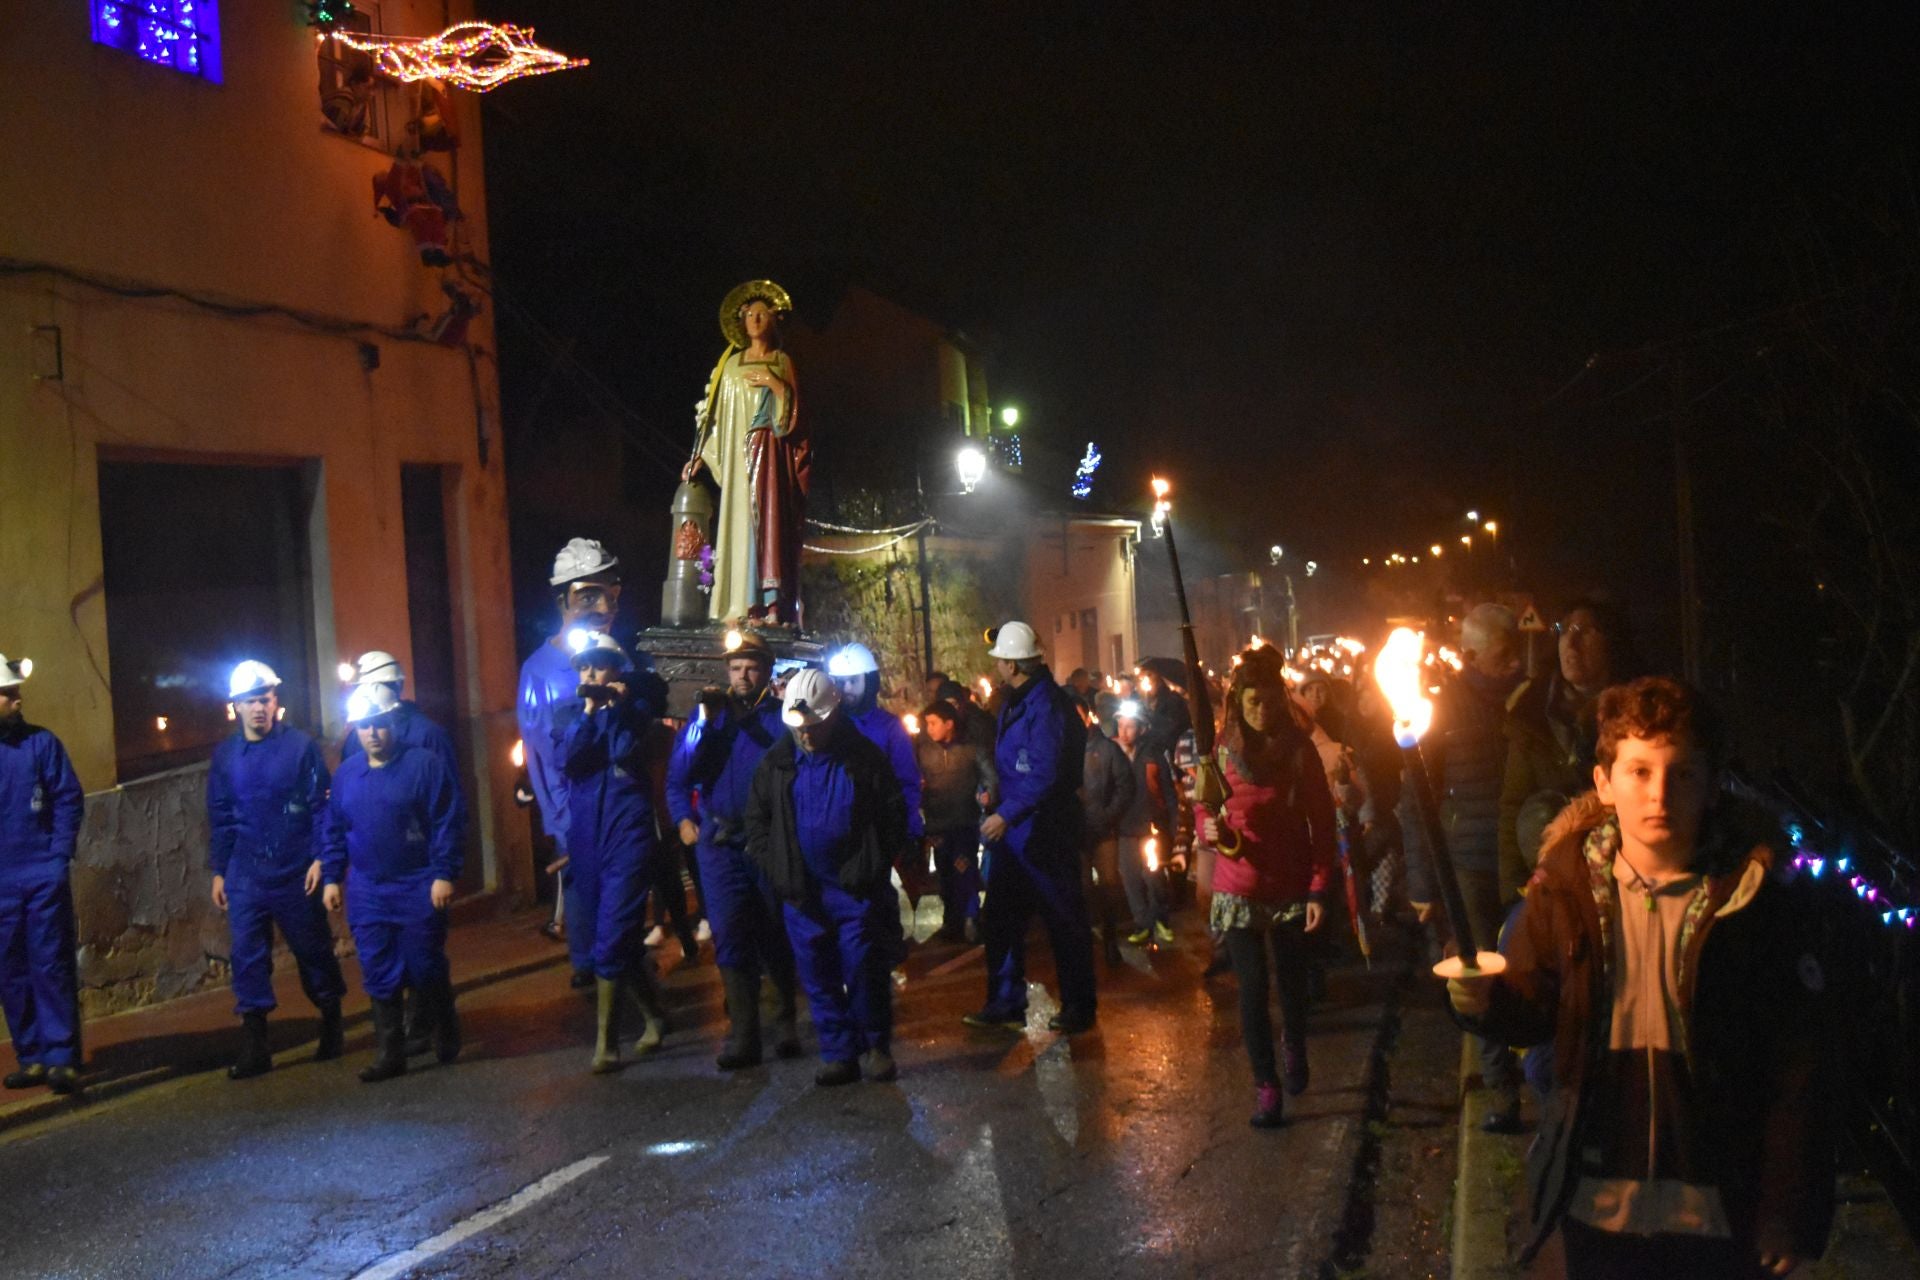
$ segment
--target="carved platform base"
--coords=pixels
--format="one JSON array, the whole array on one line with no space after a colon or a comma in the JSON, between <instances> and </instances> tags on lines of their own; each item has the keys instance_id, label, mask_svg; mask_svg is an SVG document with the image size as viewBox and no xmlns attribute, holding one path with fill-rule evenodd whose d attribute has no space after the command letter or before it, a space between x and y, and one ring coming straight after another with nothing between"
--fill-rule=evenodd
<instances>
[{"instance_id":1,"label":"carved platform base","mask_svg":"<svg viewBox=\"0 0 1920 1280\"><path fill-rule=\"evenodd\" d=\"M651 655L656 672L668 684L667 716L680 720L690 715L701 688L727 685L725 629L717 625L694 628L653 627L642 631L631 642L635 652ZM824 667L828 650L808 633L784 626L773 626L753 632L776 656L775 679L782 679L793 670L807 666Z\"/></svg>"}]
</instances>

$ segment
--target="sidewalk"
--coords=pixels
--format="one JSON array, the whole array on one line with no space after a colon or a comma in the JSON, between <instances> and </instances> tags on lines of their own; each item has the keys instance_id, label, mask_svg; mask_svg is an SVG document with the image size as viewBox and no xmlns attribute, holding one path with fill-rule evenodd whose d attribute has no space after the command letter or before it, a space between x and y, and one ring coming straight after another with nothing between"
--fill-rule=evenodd
<instances>
[{"instance_id":1,"label":"sidewalk","mask_svg":"<svg viewBox=\"0 0 1920 1280\"><path fill-rule=\"evenodd\" d=\"M1524 1273L1512 1259L1526 1231L1524 1165L1533 1134L1497 1135L1484 1133L1479 1125L1495 1104L1493 1091L1480 1087L1477 1058L1469 1038L1462 1036L1460 1071L1461 1101L1451 1249L1453 1280L1515 1280ZM1835 1223L1824 1257L1791 1273L1798 1280L1878 1280L1882 1277L1920 1274L1920 1252L1881 1185L1864 1173L1843 1167L1838 1185Z\"/></svg>"},{"instance_id":2,"label":"sidewalk","mask_svg":"<svg viewBox=\"0 0 1920 1280\"><path fill-rule=\"evenodd\" d=\"M85 1094L79 1099L58 1097L43 1088L0 1094L0 1132L175 1078L225 1068L238 1050L239 1026L230 989L222 987L167 1002L86 1021L83 1028ZM552 916L549 908L456 924L450 930L447 948L456 992L464 992L566 963L566 949L537 932ZM283 952L276 956L274 986L279 1005L269 1024L277 1063L310 1054L318 1029L318 1017L300 989L292 959ZM369 1003L361 984L356 956L341 957L349 991L342 1003L347 1030L369 1021ZM12 1067L11 1041L0 1041L0 1062Z\"/></svg>"}]
</instances>

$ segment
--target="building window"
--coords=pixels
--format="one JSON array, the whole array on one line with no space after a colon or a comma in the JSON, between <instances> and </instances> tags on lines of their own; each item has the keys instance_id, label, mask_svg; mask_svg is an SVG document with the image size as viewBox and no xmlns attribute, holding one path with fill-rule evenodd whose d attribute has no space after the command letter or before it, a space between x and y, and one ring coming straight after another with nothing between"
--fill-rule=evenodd
<instances>
[{"instance_id":1,"label":"building window","mask_svg":"<svg viewBox=\"0 0 1920 1280\"><path fill-rule=\"evenodd\" d=\"M392 147L395 86L377 72L372 56L330 38L318 41L319 102L327 128L386 151ZM365 6L359 6L333 24L339 30L366 35L379 31L375 13Z\"/></svg>"},{"instance_id":2,"label":"building window","mask_svg":"<svg viewBox=\"0 0 1920 1280\"><path fill-rule=\"evenodd\" d=\"M93 37L96 42L134 55L146 61L214 82L221 80L220 42L217 0L92 0Z\"/></svg>"},{"instance_id":3,"label":"building window","mask_svg":"<svg viewBox=\"0 0 1920 1280\"><path fill-rule=\"evenodd\" d=\"M119 781L124 781L204 759L233 728L227 717L227 679L238 661L252 657L273 667L284 683L279 691L288 722L308 729L315 725L315 669L310 556L307 537L312 485L301 465L215 465L106 458L99 465L99 489L108 649Z\"/></svg>"}]
</instances>

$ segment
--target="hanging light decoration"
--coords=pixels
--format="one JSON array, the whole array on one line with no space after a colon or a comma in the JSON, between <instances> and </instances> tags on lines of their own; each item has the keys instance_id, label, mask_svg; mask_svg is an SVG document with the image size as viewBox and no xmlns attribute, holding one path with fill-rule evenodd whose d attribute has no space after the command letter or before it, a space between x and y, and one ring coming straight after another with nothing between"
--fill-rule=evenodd
<instances>
[{"instance_id":1,"label":"hanging light decoration","mask_svg":"<svg viewBox=\"0 0 1920 1280\"><path fill-rule=\"evenodd\" d=\"M332 40L373 58L381 74L408 83L429 79L440 80L481 93L513 79L586 66L588 59L574 58L535 44L531 28L476 22L456 23L435 37L404 37L355 32L333 27L320 30L320 40Z\"/></svg>"}]
</instances>

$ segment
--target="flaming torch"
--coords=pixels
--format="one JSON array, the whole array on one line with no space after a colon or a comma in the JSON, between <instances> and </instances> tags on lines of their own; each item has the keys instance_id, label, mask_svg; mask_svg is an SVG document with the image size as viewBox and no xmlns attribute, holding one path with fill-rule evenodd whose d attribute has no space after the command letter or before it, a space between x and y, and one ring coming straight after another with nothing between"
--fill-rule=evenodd
<instances>
[{"instance_id":1,"label":"flaming torch","mask_svg":"<svg viewBox=\"0 0 1920 1280\"><path fill-rule=\"evenodd\" d=\"M1170 482L1156 475L1150 483L1155 500L1154 529L1166 542L1178 606L1188 684L1195 752L1192 795L1195 804L1215 815L1218 834L1214 845L1221 855L1232 859L1242 852L1242 842L1226 823L1222 812L1231 793L1216 755L1216 724L1205 670L1199 657L1171 521ZM1151 674L1142 673L1139 683L1142 693L1152 693Z\"/></svg>"},{"instance_id":2,"label":"flaming torch","mask_svg":"<svg viewBox=\"0 0 1920 1280\"><path fill-rule=\"evenodd\" d=\"M1419 633L1404 627L1395 629L1376 658L1375 675L1382 692L1393 710L1395 739L1400 747L1427 836L1443 906L1457 943L1458 955L1443 960L1433 968L1436 975L1448 979L1469 975L1493 975L1505 970L1505 959L1495 951L1481 950L1465 905L1440 818L1431 778L1419 742L1431 725L1434 706L1423 690L1424 643Z\"/></svg>"}]
</instances>

